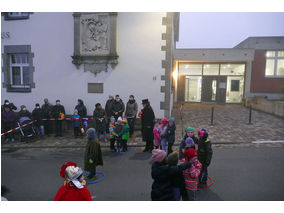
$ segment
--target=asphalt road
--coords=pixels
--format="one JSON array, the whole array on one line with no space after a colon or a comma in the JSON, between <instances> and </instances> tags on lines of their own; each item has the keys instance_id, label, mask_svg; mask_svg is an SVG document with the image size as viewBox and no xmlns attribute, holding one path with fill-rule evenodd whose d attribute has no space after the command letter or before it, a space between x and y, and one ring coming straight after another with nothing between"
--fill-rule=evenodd
<instances>
[{"instance_id":1,"label":"asphalt road","mask_svg":"<svg viewBox=\"0 0 284 213\"><path fill-rule=\"evenodd\" d=\"M212 163L209 168L209 175L214 180L214 184L208 189L202 190L198 193L198 200L203 201L283 201L284 199L284 147L272 147L260 146L252 147L214 148ZM1 160L1 184L7 186L11 191L5 196L12 201L40 201L53 200L58 188L62 185L63 180L59 175L60 168L62 164L68 161L77 162L79 166L83 166L83 156L84 150L51 150L47 151L36 149L31 149L6 153L2 153ZM103 151L104 167L97 167L97 171L106 173L106 179L99 183L87 185L95 201L143 201L150 200L151 186L152 182L151 175L151 153L142 153L140 149L134 153L126 155L118 155L107 150ZM98 178L102 177L100 174Z\"/></svg>"}]
</instances>

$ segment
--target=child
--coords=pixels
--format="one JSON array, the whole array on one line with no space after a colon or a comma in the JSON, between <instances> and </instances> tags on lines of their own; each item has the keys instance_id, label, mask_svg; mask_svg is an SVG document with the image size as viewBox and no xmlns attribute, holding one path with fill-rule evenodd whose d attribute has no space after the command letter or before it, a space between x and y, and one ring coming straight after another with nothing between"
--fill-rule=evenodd
<instances>
[{"instance_id":1,"label":"child","mask_svg":"<svg viewBox=\"0 0 284 213\"><path fill-rule=\"evenodd\" d=\"M115 137L115 126L116 128L115 123L115 119L113 116L110 118L109 129L110 145L110 149L116 151L115 147L114 149Z\"/></svg>"},{"instance_id":2,"label":"child","mask_svg":"<svg viewBox=\"0 0 284 213\"><path fill-rule=\"evenodd\" d=\"M208 132L204 128L198 131L199 140L198 141L198 159L202 165L202 169L200 174L199 179L200 186L207 185L208 171L207 169L210 164L212 157L212 155L213 153L210 139L208 137Z\"/></svg>"},{"instance_id":3,"label":"child","mask_svg":"<svg viewBox=\"0 0 284 213\"><path fill-rule=\"evenodd\" d=\"M119 134L121 131L123 126L122 125L122 118L120 117L118 117L115 129L115 133L117 145L117 152L121 152L122 150L122 143L121 139L122 140L120 136L119 138Z\"/></svg>"},{"instance_id":4,"label":"child","mask_svg":"<svg viewBox=\"0 0 284 213\"><path fill-rule=\"evenodd\" d=\"M122 152L126 152L127 150L127 141L129 138L129 126L127 120L122 120L122 128L118 136L120 136L118 137L122 139L121 140Z\"/></svg>"},{"instance_id":5,"label":"child","mask_svg":"<svg viewBox=\"0 0 284 213\"><path fill-rule=\"evenodd\" d=\"M175 141L175 132L176 128L175 124L175 120L172 116L172 118L170 118L167 129L166 133L166 137L168 144L168 155L173 152L172 147Z\"/></svg>"},{"instance_id":6,"label":"child","mask_svg":"<svg viewBox=\"0 0 284 213\"><path fill-rule=\"evenodd\" d=\"M76 109L75 108L74 113L71 119L72 119L73 123L74 133L74 137L77 138L80 134L80 129L82 121L81 117L78 114L78 110Z\"/></svg>"},{"instance_id":7,"label":"child","mask_svg":"<svg viewBox=\"0 0 284 213\"><path fill-rule=\"evenodd\" d=\"M198 178L200 174L200 171L202 166L200 162L198 161L197 157L198 155L196 150L192 148L188 148L190 149L185 150L184 154L187 161L188 161L191 163L191 167L187 169L183 172L184 175L185 185L187 192L187 196L189 201L196 201L196 193L198 186Z\"/></svg>"},{"instance_id":8,"label":"child","mask_svg":"<svg viewBox=\"0 0 284 213\"><path fill-rule=\"evenodd\" d=\"M151 174L153 181L154 179L152 186L151 197L152 201L174 201L175 199L173 190L172 181L171 177L188 168L191 166L189 162L186 162L178 166L172 166L167 164L167 155L165 151L157 149L152 150L152 157L153 161Z\"/></svg>"},{"instance_id":9,"label":"child","mask_svg":"<svg viewBox=\"0 0 284 213\"><path fill-rule=\"evenodd\" d=\"M162 122L161 129L161 134L160 132L161 141L162 151L163 149L166 153L166 144L167 140L166 137L166 133L168 125L168 120L169 119L166 118L162 119L161 124Z\"/></svg>"},{"instance_id":10,"label":"child","mask_svg":"<svg viewBox=\"0 0 284 213\"><path fill-rule=\"evenodd\" d=\"M158 149L161 145L161 140L160 135L161 129L160 124L156 118L154 122L155 124L153 129L154 139L154 143L155 149Z\"/></svg>"},{"instance_id":11,"label":"child","mask_svg":"<svg viewBox=\"0 0 284 213\"><path fill-rule=\"evenodd\" d=\"M193 128L189 126L189 128L188 126L185 130L185 134L180 144L179 149L179 157L180 159L185 158L184 154L183 153L184 150L182 149L184 149L186 144L185 145L185 140L189 137L193 139L194 143L197 144L198 140L194 135L194 130Z\"/></svg>"},{"instance_id":12,"label":"child","mask_svg":"<svg viewBox=\"0 0 284 213\"><path fill-rule=\"evenodd\" d=\"M176 201L180 201L181 196L183 199L184 200L188 200L184 198L187 197L186 193L184 177L183 178L183 173L184 172L180 171L178 173L171 178L172 179L172 183L174 196ZM168 165L171 166L177 166L178 162L178 153L179 152L175 151L168 155Z\"/></svg>"}]
</instances>

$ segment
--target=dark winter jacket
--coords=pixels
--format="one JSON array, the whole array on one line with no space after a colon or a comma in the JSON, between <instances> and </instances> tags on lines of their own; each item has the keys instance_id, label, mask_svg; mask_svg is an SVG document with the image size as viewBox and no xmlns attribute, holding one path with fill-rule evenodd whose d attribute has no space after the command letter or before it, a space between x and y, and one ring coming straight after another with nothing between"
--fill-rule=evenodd
<instances>
[{"instance_id":1,"label":"dark winter jacket","mask_svg":"<svg viewBox=\"0 0 284 213\"><path fill-rule=\"evenodd\" d=\"M52 110L53 106L49 103L47 104L43 104L41 108L42 110L43 118L52 118Z\"/></svg>"},{"instance_id":2,"label":"dark winter jacket","mask_svg":"<svg viewBox=\"0 0 284 213\"><path fill-rule=\"evenodd\" d=\"M154 181L152 185L151 198L154 201L174 201L175 199L174 200L172 177L182 171L190 167L190 163L186 162L178 166L170 166L164 163L160 162L154 162L152 165L152 169L151 174L152 178Z\"/></svg>"},{"instance_id":3,"label":"dark winter jacket","mask_svg":"<svg viewBox=\"0 0 284 213\"><path fill-rule=\"evenodd\" d=\"M114 99L110 99L112 100L107 100L105 107L106 115L109 117L111 117L113 113L112 112L112 104L114 101Z\"/></svg>"},{"instance_id":4,"label":"dark winter jacket","mask_svg":"<svg viewBox=\"0 0 284 213\"><path fill-rule=\"evenodd\" d=\"M81 99L77 100L81 103L74 108L78 110L78 115L80 115L83 119L87 114L87 110L85 106L83 101Z\"/></svg>"},{"instance_id":5,"label":"dark winter jacket","mask_svg":"<svg viewBox=\"0 0 284 213\"><path fill-rule=\"evenodd\" d=\"M151 126L153 129L154 123L155 115L151 106L149 104L147 105L143 108L141 119L142 124L142 128L144 128L148 126Z\"/></svg>"},{"instance_id":6,"label":"dark winter jacket","mask_svg":"<svg viewBox=\"0 0 284 213\"><path fill-rule=\"evenodd\" d=\"M32 118L33 120L37 120L38 121L34 124L37 126L43 125L42 124L41 118L42 119L43 117L42 110L40 107L39 109L35 108L32 112Z\"/></svg>"},{"instance_id":7,"label":"dark winter jacket","mask_svg":"<svg viewBox=\"0 0 284 213\"><path fill-rule=\"evenodd\" d=\"M198 142L198 159L202 165L209 166L211 162L213 151L212 152L212 147L211 142L209 138L205 139L201 138Z\"/></svg>"},{"instance_id":8,"label":"dark winter jacket","mask_svg":"<svg viewBox=\"0 0 284 213\"><path fill-rule=\"evenodd\" d=\"M2 113L2 117L1 119L3 123L5 129L6 128L11 128L15 127L16 121L16 113L14 111L10 110L9 112L3 111Z\"/></svg>"},{"instance_id":9,"label":"dark winter jacket","mask_svg":"<svg viewBox=\"0 0 284 213\"><path fill-rule=\"evenodd\" d=\"M181 142L180 141L179 152L179 159L185 158L184 154L183 153L186 145L185 141L188 136L186 135L188 134L185 134ZM197 144L198 142L198 138L193 135L192 140L193 138L194 143ZM194 148L195 150L195 147L191 147Z\"/></svg>"},{"instance_id":10,"label":"dark winter jacket","mask_svg":"<svg viewBox=\"0 0 284 213\"><path fill-rule=\"evenodd\" d=\"M103 162L101 149L100 144L97 138L93 136L93 138L89 138L87 144L85 151L84 162L84 168L86 171L93 172L98 165L103 165ZM91 163L90 164L89 159L93 160L93 163Z\"/></svg>"},{"instance_id":11,"label":"dark winter jacket","mask_svg":"<svg viewBox=\"0 0 284 213\"><path fill-rule=\"evenodd\" d=\"M129 117L127 118L132 118L136 117L138 110L138 105L136 101L134 99L132 102L130 99L127 103L126 107L125 116Z\"/></svg>"},{"instance_id":12,"label":"dark winter jacket","mask_svg":"<svg viewBox=\"0 0 284 213\"><path fill-rule=\"evenodd\" d=\"M95 128L96 130L101 132L102 131L106 131L106 118L105 120L106 113L104 109L98 109L96 108L93 113L93 118L95 122ZM104 119L102 121L98 120L100 119Z\"/></svg>"},{"instance_id":13,"label":"dark winter jacket","mask_svg":"<svg viewBox=\"0 0 284 213\"><path fill-rule=\"evenodd\" d=\"M18 112L17 115L17 120L18 120L23 117L27 117L31 119L32 118L32 114L27 110L22 110Z\"/></svg>"},{"instance_id":14,"label":"dark winter jacket","mask_svg":"<svg viewBox=\"0 0 284 213\"><path fill-rule=\"evenodd\" d=\"M113 114L111 115L118 116L122 116L123 113L125 109L125 106L122 100L118 101L115 100L112 104L112 109L111 107L112 111ZM115 112L118 112L118 115L115 115Z\"/></svg>"},{"instance_id":15,"label":"dark winter jacket","mask_svg":"<svg viewBox=\"0 0 284 213\"><path fill-rule=\"evenodd\" d=\"M63 113L65 116L65 109L63 105L59 104L58 105L54 105L53 108L53 113L52 111L53 117L54 118L61 118L60 115L60 113Z\"/></svg>"},{"instance_id":16,"label":"dark winter jacket","mask_svg":"<svg viewBox=\"0 0 284 213\"><path fill-rule=\"evenodd\" d=\"M167 129L165 133L165 137L169 144L173 145L175 140L175 133L176 127L174 123L173 126L168 125L167 128ZM163 138L162 135L161 138Z\"/></svg>"}]
</instances>

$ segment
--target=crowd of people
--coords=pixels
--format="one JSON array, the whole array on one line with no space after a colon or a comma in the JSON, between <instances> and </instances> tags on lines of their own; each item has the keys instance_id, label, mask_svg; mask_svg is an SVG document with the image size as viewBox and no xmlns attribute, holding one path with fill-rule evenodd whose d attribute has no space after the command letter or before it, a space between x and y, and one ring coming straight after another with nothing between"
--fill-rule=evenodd
<instances>
[{"instance_id":1,"label":"crowd of people","mask_svg":"<svg viewBox=\"0 0 284 213\"><path fill-rule=\"evenodd\" d=\"M208 175L208 167L210 164L212 156L212 148L208 133L206 129L202 129L198 130L198 137L195 137L193 128L188 126L185 130L185 134L180 142L178 151L173 151L173 146L175 142L175 118L171 117L170 119L164 118L160 121L156 118L153 110L147 98L142 101L143 108L138 115L141 119L142 130L142 137L146 144L143 152L151 152L153 161L151 174L153 181L151 195L151 200L173 200L177 201L181 200L197 200L196 195L196 191L200 188L207 185ZM115 97L109 96L104 109L100 103L96 104L93 114L94 124L94 128L90 128L85 131L87 110L84 104L83 100L79 99L71 119L74 130L74 137L79 137L85 134L88 140L85 151L84 164L84 170L88 172L87 178L92 179L96 174L96 167L103 164L102 154L99 141L101 133L103 135L103 139L110 142L110 149L116 152L128 152L127 140L133 135L135 127L135 122L138 111L138 105L135 100L133 95L130 95L125 110L125 106L118 94ZM13 112L18 108L6 99L2 107L2 123L4 131L14 128L15 122L23 117L29 117L34 120L37 120L34 125L38 135L51 135L49 118L63 118L66 116L64 106L60 104L60 100L56 100L56 105L52 106L47 99L44 99L44 103L41 107L37 102L34 109L31 114L23 104L21 109L18 113ZM69 162L62 166L60 176L65 179L63 186L59 189L54 200L91 200L91 195L86 187L83 172L75 163ZM55 120L55 136L62 136L62 120ZM14 141L13 133L5 135L6 140Z\"/></svg>"}]
</instances>

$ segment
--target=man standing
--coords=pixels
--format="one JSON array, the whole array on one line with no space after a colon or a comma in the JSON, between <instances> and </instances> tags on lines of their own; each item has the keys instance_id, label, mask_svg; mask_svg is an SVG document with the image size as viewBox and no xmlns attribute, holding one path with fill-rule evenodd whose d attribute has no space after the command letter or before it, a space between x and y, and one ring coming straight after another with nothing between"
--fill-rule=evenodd
<instances>
[{"instance_id":1,"label":"man standing","mask_svg":"<svg viewBox=\"0 0 284 213\"><path fill-rule=\"evenodd\" d=\"M129 101L127 102L125 115L127 118L127 119L129 126L130 129L129 130L130 136L132 136L134 132L135 127L135 123L136 117L138 110L138 105L136 101L135 100L133 95L130 95L129 97Z\"/></svg>"},{"instance_id":2,"label":"man standing","mask_svg":"<svg viewBox=\"0 0 284 213\"><path fill-rule=\"evenodd\" d=\"M146 151L152 152L153 148L153 138L154 140L153 129L155 116L149 101L147 100L149 99L145 99L143 100L142 101L143 109L141 118L142 126L142 130L143 138L145 139L146 143L145 150L144 148L143 152L148 152Z\"/></svg>"},{"instance_id":3,"label":"man standing","mask_svg":"<svg viewBox=\"0 0 284 213\"><path fill-rule=\"evenodd\" d=\"M109 98L106 103L105 106L106 117L107 125L108 126L110 122L110 118L112 115L112 104L114 101L114 97L111 95L109 95ZM108 127L106 131L108 134L109 132Z\"/></svg>"},{"instance_id":4,"label":"man standing","mask_svg":"<svg viewBox=\"0 0 284 213\"><path fill-rule=\"evenodd\" d=\"M112 105L112 113L114 114L112 114L115 118L117 122L118 117L122 117L122 115L125 109L125 106L122 100L121 100L119 95L116 95L115 98L115 100Z\"/></svg>"},{"instance_id":5,"label":"man standing","mask_svg":"<svg viewBox=\"0 0 284 213\"><path fill-rule=\"evenodd\" d=\"M42 108L42 111L43 119L51 118L52 116L52 107L53 107L49 102L47 98L45 98L44 101L44 103L41 108ZM44 120L43 124L44 124L45 133L48 137L50 133L51 135L51 130L50 126L51 128L50 122L52 121L48 120Z\"/></svg>"},{"instance_id":6,"label":"man standing","mask_svg":"<svg viewBox=\"0 0 284 213\"><path fill-rule=\"evenodd\" d=\"M60 120L55 120L55 137L60 137L64 136L62 134L62 123L63 121L61 119L63 119L65 115L65 110L64 106L60 104L60 100L56 100L56 104L53 108L53 117L56 118L60 119Z\"/></svg>"}]
</instances>

